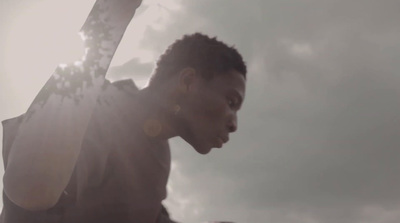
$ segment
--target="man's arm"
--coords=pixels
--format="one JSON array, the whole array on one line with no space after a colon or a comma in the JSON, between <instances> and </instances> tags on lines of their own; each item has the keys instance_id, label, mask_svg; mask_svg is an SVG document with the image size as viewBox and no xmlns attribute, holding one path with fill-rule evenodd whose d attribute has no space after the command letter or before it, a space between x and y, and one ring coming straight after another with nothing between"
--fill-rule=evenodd
<instances>
[{"instance_id":1,"label":"man's arm","mask_svg":"<svg viewBox=\"0 0 400 223\"><path fill-rule=\"evenodd\" d=\"M104 77L125 30L142 0L97 0L81 31L86 47L86 54L83 60L64 67L60 66L56 70L34 100L26 113L11 147L3 180L5 193L11 201L25 209L32 210L42 210L47 209L55 205L69 181L80 152L81 145L99 93L104 82Z\"/></svg>"}]
</instances>

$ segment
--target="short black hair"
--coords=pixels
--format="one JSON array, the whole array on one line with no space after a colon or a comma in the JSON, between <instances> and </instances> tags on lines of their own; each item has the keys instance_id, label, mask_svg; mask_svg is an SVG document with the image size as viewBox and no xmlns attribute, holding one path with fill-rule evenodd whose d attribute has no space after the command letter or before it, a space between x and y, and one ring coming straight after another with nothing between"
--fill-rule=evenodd
<instances>
[{"instance_id":1,"label":"short black hair","mask_svg":"<svg viewBox=\"0 0 400 223\"><path fill-rule=\"evenodd\" d=\"M245 78L247 71L246 65L241 55L233 46L229 46L219 40L215 37L211 38L209 36L199 33L195 33L190 35L185 35L180 39L177 40L167 48L165 52L160 56L156 64L156 67L149 84L155 83L161 83L175 74L185 67L191 67L200 72L203 78L210 80L217 73L222 73L227 72L233 69L241 73Z\"/></svg>"}]
</instances>

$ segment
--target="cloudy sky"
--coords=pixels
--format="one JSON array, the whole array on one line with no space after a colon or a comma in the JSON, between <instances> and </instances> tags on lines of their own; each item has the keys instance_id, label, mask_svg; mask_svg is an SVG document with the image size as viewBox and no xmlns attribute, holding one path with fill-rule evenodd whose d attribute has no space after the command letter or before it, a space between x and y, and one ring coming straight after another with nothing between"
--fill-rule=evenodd
<instances>
[{"instance_id":1,"label":"cloudy sky","mask_svg":"<svg viewBox=\"0 0 400 223\"><path fill-rule=\"evenodd\" d=\"M169 196L165 203L175 219L186 223L196 223L212 220L227 220L239 223L338 223L397 223L400 219L400 65L400 0L204 0L145 0L134 18L117 52L108 77L113 80L132 78L142 87L152 71L154 62L167 46L182 35L198 31L214 36L236 47L243 55L249 68L246 99L239 116L239 129L223 149L213 151L207 156L198 155L188 144L178 139L171 140L173 163L169 186ZM0 0L0 120L19 115L25 111L36 94L58 64L78 59L84 53L77 33L95 1L67 0Z\"/></svg>"}]
</instances>

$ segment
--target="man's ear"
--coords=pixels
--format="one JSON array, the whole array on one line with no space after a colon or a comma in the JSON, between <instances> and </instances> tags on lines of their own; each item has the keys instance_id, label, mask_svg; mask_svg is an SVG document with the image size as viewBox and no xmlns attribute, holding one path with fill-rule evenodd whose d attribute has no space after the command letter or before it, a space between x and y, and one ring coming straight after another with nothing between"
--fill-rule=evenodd
<instances>
[{"instance_id":1,"label":"man's ear","mask_svg":"<svg viewBox=\"0 0 400 223\"><path fill-rule=\"evenodd\" d=\"M194 88L198 83L199 79L199 76L195 69L191 67L186 67L181 70L179 74L179 90L184 93L188 92Z\"/></svg>"}]
</instances>

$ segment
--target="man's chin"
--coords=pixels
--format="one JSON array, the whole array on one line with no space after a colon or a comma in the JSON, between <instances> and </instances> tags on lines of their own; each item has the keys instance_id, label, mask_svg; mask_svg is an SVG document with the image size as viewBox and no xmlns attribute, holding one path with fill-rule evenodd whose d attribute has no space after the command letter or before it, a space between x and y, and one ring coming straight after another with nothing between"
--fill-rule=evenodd
<instances>
[{"instance_id":1,"label":"man's chin","mask_svg":"<svg viewBox=\"0 0 400 223\"><path fill-rule=\"evenodd\" d=\"M198 153L204 155L208 154L211 150L212 149L212 145L208 144L209 143L204 143L204 141L196 140L190 140L183 138L186 142L192 146Z\"/></svg>"},{"instance_id":2,"label":"man's chin","mask_svg":"<svg viewBox=\"0 0 400 223\"><path fill-rule=\"evenodd\" d=\"M193 146L194 149L200 154L204 155L208 154L211 150L212 148L208 146Z\"/></svg>"}]
</instances>

